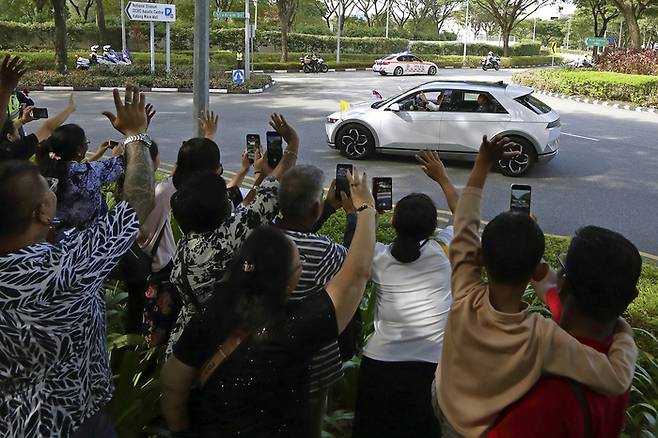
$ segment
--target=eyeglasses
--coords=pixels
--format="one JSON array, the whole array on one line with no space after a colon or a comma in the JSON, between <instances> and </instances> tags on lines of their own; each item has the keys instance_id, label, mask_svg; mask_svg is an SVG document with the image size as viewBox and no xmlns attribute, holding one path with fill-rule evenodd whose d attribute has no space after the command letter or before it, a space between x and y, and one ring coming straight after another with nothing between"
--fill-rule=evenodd
<instances>
[{"instance_id":1,"label":"eyeglasses","mask_svg":"<svg viewBox=\"0 0 658 438\"><path fill-rule=\"evenodd\" d=\"M58 187L59 180L57 178L47 177L46 178L46 182L47 180L48 187L51 192L56 192Z\"/></svg>"}]
</instances>

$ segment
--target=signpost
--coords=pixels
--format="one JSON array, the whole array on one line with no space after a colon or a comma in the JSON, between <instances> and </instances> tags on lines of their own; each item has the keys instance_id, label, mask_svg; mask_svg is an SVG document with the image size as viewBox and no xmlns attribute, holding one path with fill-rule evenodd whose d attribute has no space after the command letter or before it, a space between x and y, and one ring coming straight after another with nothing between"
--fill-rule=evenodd
<instances>
[{"instance_id":1,"label":"signpost","mask_svg":"<svg viewBox=\"0 0 658 438\"><path fill-rule=\"evenodd\" d=\"M245 12L229 11L220 11L218 10L214 11L213 15L215 19L245 19L244 48L244 79L248 81L250 77L251 55L251 46L254 32L250 23L249 6L249 0L245 0Z\"/></svg>"},{"instance_id":2,"label":"signpost","mask_svg":"<svg viewBox=\"0 0 658 438\"><path fill-rule=\"evenodd\" d=\"M611 44L610 43L608 38L604 37L589 37L585 39L585 44L590 47L606 47Z\"/></svg>"},{"instance_id":3,"label":"signpost","mask_svg":"<svg viewBox=\"0 0 658 438\"><path fill-rule=\"evenodd\" d=\"M213 14L214 17L218 19L224 18L227 19L231 18L232 19L242 19L246 18L244 12L240 12L220 11L216 10Z\"/></svg>"},{"instance_id":4,"label":"signpost","mask_svg":"<svg viewBox=\"0 0 658 438\"><path fill-rule=\"evenodd\" d=\"M240 84L244 83L244 70L240 69L236 69L238 70L233 70L232 75L232 81L236 84Z\"/></svg>"},{"instance_id":5,"label":"signpost","mask_svg":"<svg viewBox=\"0 0 658 438\"><path fill-rule=\"evenodd\" d=\"M171 4L147 3L130 1L125 9L129 19L135 21L148 21L150 26L150 45L151 73L155 73L155 55L154 32L154 22L164 22L166 25L166 72L170 73L170 23L176 21L176 6Z\"/></svg>"},{"instance_id":6,"label":"signpost","mask_svg":"<svg viewBox=\"0 0 658 438\"><path fill-rule=\"evenodd\" d=\"M551 41L552 62L551 66L552 65L553 67L555 63L555 55L557 52L558 45L556 41Z\"/></svg>"}]
</instances>

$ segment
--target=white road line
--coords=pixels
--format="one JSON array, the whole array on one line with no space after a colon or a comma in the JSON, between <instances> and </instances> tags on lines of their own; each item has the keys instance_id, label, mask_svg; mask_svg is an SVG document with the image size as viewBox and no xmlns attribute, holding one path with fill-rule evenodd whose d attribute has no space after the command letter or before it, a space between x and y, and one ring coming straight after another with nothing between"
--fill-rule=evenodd
<instances>
[{"instance_id":1,"label":"white road line","mask_svg":"<svg viewBox=\"0 0 658 438\"><path fill-rule=\"evenodd\" d=\"M579 138L596 142L598 142L601 140L599 139L593 138L579 135L567 133L565 133L563 131L562 135Z\"/></svg>"}]
</instances>

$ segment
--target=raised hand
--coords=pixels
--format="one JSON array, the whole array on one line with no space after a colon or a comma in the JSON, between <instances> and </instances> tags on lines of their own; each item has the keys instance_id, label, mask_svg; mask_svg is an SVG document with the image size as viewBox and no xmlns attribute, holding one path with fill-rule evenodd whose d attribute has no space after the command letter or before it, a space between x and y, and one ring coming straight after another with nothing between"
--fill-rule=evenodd
<instances>
[{"instance_id":1,"label":"raised hand","mask_svg":"<svg viewBox=\"0 0 658 438\"><path fill-rule=\"evenodd\" d=\"M260 147L256 149L254 156L254 167L256 175L260 174L264 177L270 175L274 170L270 168L267 156L267 152L263 153Z\"/></svg>"},{"instance_id":2,"label":"raised hand","mask_svg":"<svg viewBox=\"0 0 658 438\"><path fill-rule=\"evenodd\" d=\"M26 72L24 61L17 56L12 58L9 54L7 54L0 65L0 88L13 91L18 85L19 80Z\"/></svg>"},{"instance_id":3,"label":"raised hand","mask_svg":"<svg viewBox=\"0 0 658 438\"><path fill-rule=\"evenodd\" d=\"M241 165L240 172L246 174L251 166L251 163L249 157L248 151L245 149L241 157Z\"/></svg>"},{"instance_id":4,"label":"raised hand","mask_svg":"<svg viewBox=\"0 0 658 438\"><path fill-rule=\"evenodd\" d=\"M444 180L448 177L446 170L441 160L437 151L424 150L414 157L421 164L421 168L428 177L437 182Z\"/></svg>"},{"instance_id":5,"label":"raised hand","mask_svg":"<svg viewBox=\"0 0 658 438\"><path fill-rule=\"evenodd\" d=\"M145 107L146 101L144 94L140 92L138 88L132 85L127 85L125 93L125 102L122 103L118 89L114 89L113 93L116 115L108 111L101 113L106 116L116 130L127 136L138 135L146 132L148 125L148 121Z\"/></svg>"},{"instance_id":6,"label":"raised hand","mask_svg":"<svg viewBox=\"0 0 658 438\"><path fill-rule=\"evenodd\" d=\"M519 145L511 140L507 137L493 137L490 141L485 134L482 141L477 159L488 164L492 164L500 160L509 160L519 155L521 152Z\"/></svg>"},{"instance_id":7,"label":"raised hand","mask_svg":"<svg viewBox=\"0 0 658 438\"><path fill-rule=\"evenodd\" d=\"M23 110L20 121L22 125L25 125L30 122L36 120L33 116L32 111L34 107L32 106L27 106L23 108Z\"/></svg>"},{"instance_id":8,"label":"raised hand","mask_svg":"<svg viewBox=\"0 0 658 438\"><path fill-rule=\"evenodd\" d=\"M299 138L297 132L290 126L286 120L283 115L274 113L271 116L270 126L285 140L288 146L292 145L297 146L299 142Z\"/></svg>"},{"instance_id":9,"label":"raised hand","mask_svg":"<svg viewBox=\"0 0 658 438\"><path fill-rule=\"evenodd\" d=\"M214 111L202 111L199 118L199 122L205 138L213 140L216 134L218 127L219 115L215 115Z\"/></svg>"},{"instance_id":10,"label":"raised hand","mask_svg":"<svg viewBox=\"0 0 658 438\"><path fill-rule=\"evenodd\" d=\"M360 177L359 174L355 166L353 175L350 171L347 174L347 178L350 185L350 191L353 204L356 208L366 205L370 206L374 211L375 207L375 202L372 194L369 188L367 175L364 171Z\"/></svg>"}]
</instances>

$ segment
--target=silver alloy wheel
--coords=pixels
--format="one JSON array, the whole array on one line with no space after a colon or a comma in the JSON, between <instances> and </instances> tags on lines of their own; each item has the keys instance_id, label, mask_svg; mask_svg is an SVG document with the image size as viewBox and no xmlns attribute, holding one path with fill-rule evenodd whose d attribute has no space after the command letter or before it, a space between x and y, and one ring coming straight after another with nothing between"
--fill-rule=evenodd
<instances>
[{"instance_id":1,"label":"silver alloy wheel","mask_svg":"<svg viewBox=\"0 0 658 438\"><path fill-rule=\"evenodd\" d=\"M358 128L354 127L345 131L341 136L341 145L347 157L355 159L358 159L368 154L368 138L366 134L361 132Z\"/></svg>"},{"instance_id":2,"label":"silver alloy wheel","mask_svg":"<svg viewBox=\"0 0 658 438\"><path fill-rule=\"evenodd\" d=\"M436 67L432 66L431 66L428 71L428 74L432 76L436 75L437 70Z\"/></svg>"},{"instance_id":3,"label":"silver alloy wheel","mask_svg":"<svg viewBox=\"0 0 658 438\"><path fill-rule=\"evenodd\" d=\"M511 160L499 160L499 165L502 170L510 175L520 175L524 173L530 165L531 160L525 149L523 149L520 155L516 157Z\"/></svg>"},{"instance_id":4,"label":"silver alloy wheel","mask_svg":"<svg viewBox=\"0 0 658 438\"><path fill-rule=\"evenodd\" d=\"M396 67L393 74L396 76L401 76L403 73L403 68L401 67Z\"/></svg>"}]
</instances>

